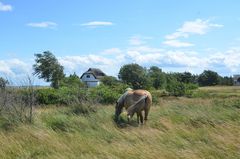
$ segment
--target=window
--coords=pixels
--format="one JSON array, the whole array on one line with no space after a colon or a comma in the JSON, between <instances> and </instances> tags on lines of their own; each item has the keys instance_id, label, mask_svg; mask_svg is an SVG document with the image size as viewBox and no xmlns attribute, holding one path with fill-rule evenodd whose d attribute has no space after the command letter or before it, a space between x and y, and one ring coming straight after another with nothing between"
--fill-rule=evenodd
<instances>
[{"instance_id":1,"label":"window","mask_svg":"<svg viewBox=\"0 0 240 159\"><path fill-rule=\"evenodd\" d=\"M88 78L90 78L90 75L85 76Z\"/></svg>"}]
</instances>

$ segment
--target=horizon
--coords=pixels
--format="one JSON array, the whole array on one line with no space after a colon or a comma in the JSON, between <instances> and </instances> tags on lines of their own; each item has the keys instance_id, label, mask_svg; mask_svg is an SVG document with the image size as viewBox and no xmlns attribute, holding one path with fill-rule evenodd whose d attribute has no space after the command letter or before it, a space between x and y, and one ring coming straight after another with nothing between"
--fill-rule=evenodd
<instances>
[{"instance_id":1,"label":"horizon","mask_svg":"<svg viewBox=\"0 0 240 159\"><path fill-rule=\"evenodd\" d=\"M222 76L232 76L240 73L240 33L238 29L240 26L240 20L239 1L221 2L214 0L210 2L206 0L199 2L194 2L187 0L180 1L174 0L167 1L161 0L153 0L149 1L141 0L110 2L106 0L79 1L75 0L69 1L64 0L60 3L56 0L49 1L45 0L36 2L30 1L4 0L0 0L0 19L2 22L0 32L1 45L0 50L0 77L4 77L15 82L25 78L33 72L32 67L35 58L34 54L43 52L48 50L53 53L64 67L64 73L68 75L74 72L79 76L86 71L89 67L99 68L108 75L117 77L118 72L121 66L131 63L136 63L144 67L156 66L160 68L165 72L190 72L194 74L199 74L206 70L211 70L216 72ZM49 84L36 78L36 85L44 85Z\"/></svg>"}]
</instances>

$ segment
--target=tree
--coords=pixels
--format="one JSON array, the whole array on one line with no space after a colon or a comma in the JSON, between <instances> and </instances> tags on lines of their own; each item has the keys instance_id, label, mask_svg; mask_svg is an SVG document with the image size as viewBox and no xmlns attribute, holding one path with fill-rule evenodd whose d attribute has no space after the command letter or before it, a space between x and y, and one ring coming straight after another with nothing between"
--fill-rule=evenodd
<instances>
[{"instance_id":1,"label":"tree","mask_svg":"<svg viewBox=\"0 0 240 159\"><path fill-rule=\"evenodd\" d=\"M231 77L226 76L222 77L220 75L219 80L219 84L222 85L227 85L232 86L234 83L233 78Z\"/></svg>"},{"instance_id":2,"label":"tree","mask_svg":"<svg viewBox=\"0 0 240 159\"><path fill-rule=\"evenodd\" d=\"M125 83L132 86L135 89L145 88L148 87L149 82L147 78L147 74L145 69L139 65L137 64L129 64L122 66L119 72L119 73L118 77Z\"/></svg>"},{"instance_id":3,"label":"tree","mask_svg":"<svg viewBox=\"0 0 240 159\"><path fill-rule=\"evenodd\" d=\"M59 83L65 76L63 72L64 67L60 65L58 61L54 55L50 52L48 51L46 51L41 54L35 54L36 59L35 60L36 63L33 65L34 73L32 74L39 76L37 77L42 78L47 82L51 82L51 86L54 88L58 88L59 87Z\"/></svg>"},{"instance_id":4,"label":"tree","mask_svg":"<svg viewBox=\"0 0 240 159\"><path fill-rule=\"evenodd\" d=\"M196 80L196 76L191 74L190 72L185 72L181 73L174 73L174 75L177 80L177 81L185 83L196 83L197 81Z\"/></svg>"},{"instance_id":5,"label":"tree","mask_svg":"<svg viewBox=\"0 0 240 159\"><path fill-rule=\"evenodd\" d=\"M101 81L104 85L111 86L118 84L120 82L115 78L117 77L109 76L103 76L105 77L101 78Z\"/></svg>"},{"instance_id":6,"label":"tree","mask_svg":"<svg viewBox=\"0 0 240 159\"><path fill-rule=\"evenodd\" d=\"M60 81L60 85L58 86L63 87L77 88L84 87L84 83L81 81L79 76L77 76L77 75L74 71L74 74L70 74L69 77L65 77Z\"/></svg>"},{"instance_id":7,"label":"tree","mask_svg":"<svg viewBox=\"0 0 240 159\"><path fill-rule=\"evenodd\" d=\"M0 89L5 89L6 85L10 83L9 82L3 78L1 76L0 78Z\"/></svg>"},{"instance_id":8,"label":"tree","mask_svg":"<svg viewBox=\"0 0 240 159\"><path fill-rule=\"evenodd\" d=\"M204 70L203 73L200 74L198 78L198 82L200 86L211 86L219 84L219 77L218 73L210 70Z\"/></svg>"},{"instance_id":9,"label":"tree","mask_svg":"<svg viewBox=\"0 0 240 159\"><path fill-rule=\"evenodd\" d=\"M164 88L164 87L166 83L166 79L165 75L162 71L161 69L156 66L152 66L148 71L148 76L150 77L152 84L152 85L155 89L159 89Z\"/></svg>"}]
</instances>

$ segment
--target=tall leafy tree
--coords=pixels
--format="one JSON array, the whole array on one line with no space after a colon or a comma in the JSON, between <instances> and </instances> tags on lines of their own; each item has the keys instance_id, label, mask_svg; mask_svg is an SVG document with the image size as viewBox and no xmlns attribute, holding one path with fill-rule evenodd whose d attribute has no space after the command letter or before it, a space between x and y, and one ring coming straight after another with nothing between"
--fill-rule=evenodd
<instances>
[{"instance_id":1,"label":"tall leafy tree","mask_svg":"<svg viewBox=\"0 0 240 159\"><path fill-rule=\"evenodd\" d=\"M38 76L38 77L43 79L47 82L51 82L51 86L54 88L58 88L60 82L65 76L63 71L64 67L60 65L60 64L57 59L51 52L47 51L46 51L41 54L35 54L35 62L36 62L33 66L34 72L33 74Z\"/></svg>"},{"instance_id":2,"label":"tall leafy tree","mask_svg":"<svg viewBox=\"0 0 240 159\"><path fill-rule=\"evenodd\" d=\"M219 84L222 85L227 85L232 86L234 83L233 78L231 77L226 76L222 77L220 75L219 80Z\"/></svg>"},{"instance_id":3,"label":"tall leafy tree","mask_svg":"<svg viewBox=\"0 0 240 159\"><path fill-rule=\"evenodd\" d=\"M147 76L146 70L144 68L137 64L129 64L122 66L120 69L118 77L125 83L132 86L135 89L144 88L148 87L149 82Z\"/></svg>"},{"instance_id":4,"label":"tall leafy tree","mask_svg":"<svg viewBox=\"0 0 240 159\"><path fill-rule=\"evenodd\" d=\"M219 77L218 73L210 70L204 70L203 73L200 74L198 78L198 82L200 86L211 86L219 84Z\"/></svg>"},{"instance_id":5,"label":"tall leafy tree","mask_svg":"<svg viewBox=\"0 0 240 159\"><path fill-rule=\"evenodd\" d=\"M164 87L166 84L166 79L165 75L162 71L161 69L156 66L151 66L149 70L148 71L148 76L150 77L152 84L152 85L155 89L159 89L164 88Z\"/></svg>"},{"instance_id":6,"label":"tall leafy tree","mask_svg":"<svg viewBox=\"0 0 240 159\"><path fill-rule=\"evenodd\" d=\"M174 75L179 82L188 83L196 83L197 81L196 80L196 76L191 74L190 72L184 72L182 73L174 73Z\"/></svg>"}]
</instances>

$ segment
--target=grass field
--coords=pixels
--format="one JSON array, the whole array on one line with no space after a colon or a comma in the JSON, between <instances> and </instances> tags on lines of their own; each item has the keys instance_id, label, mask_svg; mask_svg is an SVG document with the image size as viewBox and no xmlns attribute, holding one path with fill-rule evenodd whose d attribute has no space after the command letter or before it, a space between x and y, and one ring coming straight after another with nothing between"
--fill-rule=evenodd
<instances>
[{"instance_id":1,"label":"grass field","mask_svg":"<svg viewBox=\"0 0 240 159\"><path fill-rule=\"evenodd\" d=\"M71 108L50 106L43 108L36 108L35 113L34 125L21 125L8 130L0 129L0 158L49 158L53 159L66 158L130 158L141 159L150 158L154 159L159 158L165 158L169 159L180 158L199 158L236 159L240 158L240 100L238 96L240 93L240 87L207 87L199 89L208 93L214 93L217 97L201 98L185 98L167 97L159 99L159 103L153 105L147 123L139 126L136 122L136 117L128 124L126 121L126 115L122 113L122 122L118 125L113 121L114 105L102 106L97 106L97 112L86 115L78 115L72 114ZM227 98L222 98L219 96L223 91L225 97L230 96ZM236 95L232 96L233 92Z\"/></svg>"},{"instance_id":2,"label":"grass field","mask_svg":"<svg viewBox=\"0 0 240 159\"><path fill-rule=\"evenodd\" d=\"M217 86L213 87L201 87L199 90L204 93L208 95L208 96L217 97L240 97L240 86L227 86L229 87L223 86Z\"/></svg>"}]
</instances>

